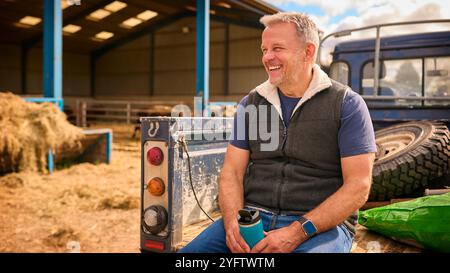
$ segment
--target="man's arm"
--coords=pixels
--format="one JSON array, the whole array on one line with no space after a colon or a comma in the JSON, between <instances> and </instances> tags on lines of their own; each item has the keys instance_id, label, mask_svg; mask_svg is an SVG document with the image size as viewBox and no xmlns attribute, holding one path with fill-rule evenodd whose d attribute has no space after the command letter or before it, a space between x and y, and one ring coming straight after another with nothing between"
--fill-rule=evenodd
<instances>
[{"instance_id":1,"label":"man's arm","mask_svg":"<svg viewBox=\"0 0 450 273\"><path fill-rule=\"evenodd\" d=\"M306 214L305 218L309 219L313 222L317 229L318 233L326 231L336 226L344 221L353 212L362 207L367 200L370 190L374 157L373 153L357 155L341 158L341 165L343 176L343 186L337 191L329 197L317 207ZM252 249L252 252L291 252L307 239L299 222L295 221L292 224L286 227L269 232L266 237Z\"/></svg>"},{"instance_id":2,"label":"man's arm","mask_svg":"<svg viewBox=\"0 0 450 273\"><path fill-rule=\"evenodd\" d=\"M248 246L242 237L239 232L239 227L237 219L238 214L238 210L243 208L244 202L244 195L243 182L249 159L249 151L247 150L238 148L228 143L228 145L223 167L220 174L219 189L219 202L220 208L223 218L227 245L232 252L249 252L250 250Z\"/></svg>"},{"instance_id":3,"label":"man's arm","mask_svg":"<svg viewBox=\"0 0 450 273\"><path fill-rule=\"evenodd\" d=\"M368 198L370 192L370 188L372 180L372 171L375 155L373 152L368 154L364 154L341 158L341 165L344 183L342 187L335 193L328 198L316 208L305 215L305 217L311 220L316 226L319 232L323 232L328 230L343 222L350 214L364 205ZM296 223L297 228L301 228L299 223Z\"/></svg>"}]
</instances>

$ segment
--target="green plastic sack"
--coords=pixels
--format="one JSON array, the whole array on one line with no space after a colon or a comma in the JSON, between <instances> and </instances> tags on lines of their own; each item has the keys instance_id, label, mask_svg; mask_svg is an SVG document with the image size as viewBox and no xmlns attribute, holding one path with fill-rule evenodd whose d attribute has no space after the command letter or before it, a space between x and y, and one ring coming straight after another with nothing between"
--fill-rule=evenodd
<instances>
[{"instance_id":1,"label":"green plastic sack","mask_svg":"<svg viewBox=\"0 0 450 273\"><path fill-rule=\"evenodd\" d=\"M391 238L395 240L412 243L432 250L450 253L450 193L446 194L427 196L408 201L391 204L383 207L374 208L364 211L360 211L358 223L369 229Z\"/></svg>"}]
</instances>

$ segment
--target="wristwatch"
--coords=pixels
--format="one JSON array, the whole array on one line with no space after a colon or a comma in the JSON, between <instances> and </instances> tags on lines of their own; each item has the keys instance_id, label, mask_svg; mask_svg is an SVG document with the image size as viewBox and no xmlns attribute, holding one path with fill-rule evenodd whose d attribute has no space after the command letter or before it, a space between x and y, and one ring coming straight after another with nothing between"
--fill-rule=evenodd
<instances>
[{"instance_id":1,"label":"wristwatch","mask_svg":"<svg viewBox=\"0 0 450 273\"><path fill-rule=\"evenodd\" d=\"M307 237L309 238L313 236L317 233L317 229L313 223L312 222L312 221L302 216L300 216L299 220L297 220L301 225L304 232Z\"/></svg>"}]
</instances>

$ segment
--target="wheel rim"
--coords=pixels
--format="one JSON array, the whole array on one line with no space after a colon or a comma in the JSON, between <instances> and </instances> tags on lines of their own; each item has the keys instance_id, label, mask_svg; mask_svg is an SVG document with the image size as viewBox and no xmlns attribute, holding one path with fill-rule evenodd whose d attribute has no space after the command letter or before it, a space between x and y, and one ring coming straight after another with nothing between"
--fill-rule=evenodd
<instances>
[{"instance_id":1,"label":"wheel rim","mask_svg":"<svg viewBox=\"0 0 450 273\"><path fill-rule=\"evenodd\" d=\"M413 144L416 139L416 135L412 132L400 132L398 133L391 133L377 138L376 141L377 150L376 161L382 160L395 155L399 153L405 149L409 146Z\"/></svg>"}]
</instances>

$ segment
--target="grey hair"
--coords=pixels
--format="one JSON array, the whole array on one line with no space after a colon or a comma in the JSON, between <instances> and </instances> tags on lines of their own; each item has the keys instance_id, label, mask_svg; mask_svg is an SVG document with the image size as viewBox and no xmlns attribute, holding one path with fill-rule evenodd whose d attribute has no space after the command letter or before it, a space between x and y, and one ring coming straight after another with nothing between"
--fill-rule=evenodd
<instances>
[{"instance_id":1,"label":"grey hair","mask_svg":"<svg viewBox=\"0 0 450 273\"><path fill-rule=\"evenodd\" d=\"M280 12L270 15L266 15L260 18L260 22L266 27L278 23L282 22L289 23L294 23L296 27L299 38L305 42L314 44L317 52L319 44L319 31L316 25L311 18L307 15L303 13L293 12Z\"/></svg>"}]
</instances>

